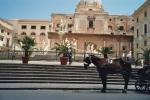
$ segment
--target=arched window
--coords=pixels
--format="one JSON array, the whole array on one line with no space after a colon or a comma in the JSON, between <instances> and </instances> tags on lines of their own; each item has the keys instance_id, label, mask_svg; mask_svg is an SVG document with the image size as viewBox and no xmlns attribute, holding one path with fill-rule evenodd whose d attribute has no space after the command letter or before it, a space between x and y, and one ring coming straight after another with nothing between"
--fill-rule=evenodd
<instances>
[{"instance_id":1,"label":"arched window","mask_svg":"<svg viewBox=\"0 0 150 100\"><path fill-rule=\"evenodd\" d=\"M21 35L26 35L26 32L22 32Z\"/></svg>"},{"instance_id":2,"label":"arched window","mask_svg":"<svg viewBox=\"0 0 150 100\"><path fill-rule=\"evenodd\" d=\"M45 33L40 33L40 36L45 36Z\"/></svg>"},{"instance_id":3,"label":"arched window","mask_svg":"<svg viewBox=\"0 0 150 100\"><path fill-rule=\"evenodd\" d=\"M37 35L33 32L30 34L33 36Z\"/></svg>"}]
</instances>

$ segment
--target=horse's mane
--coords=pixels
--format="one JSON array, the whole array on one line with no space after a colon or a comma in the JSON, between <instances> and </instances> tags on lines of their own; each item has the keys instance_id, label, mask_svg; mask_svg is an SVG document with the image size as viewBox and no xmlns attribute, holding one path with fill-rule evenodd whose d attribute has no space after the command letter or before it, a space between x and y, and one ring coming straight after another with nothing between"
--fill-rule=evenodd
<instances>
[{"instance_id":1,"label":"horse's mane","mask_svg":"<svg viewBox=\"0 0 150 100\"><path fill-rule=\"evenodd\" d=\"M105 58L101 58L97 56L93 55L90 56L93 56L95 60L102 61L106 61L106 59Z\"/></svg>"},{"instance_id":2,"label":"horse's mane","mask_svg":"<svg viewBox=\"0 0 150 100\"><path fill-rule=\"evenodd\" d=\"M90 55L96 60L104 63L108 63L108 60L105 58L101 58L97 56L93 55ZM120 63L120 59L121 59L123 58L118 58L116 59L112 59L113 63ZM123 60L123 62L124 62L124 61Z\"/></svg>"},{"instance_id":3,"label":"horse's mane","mask_svg":"<svg viewBox=\"0 0 150 100\"><path fill-rule=\"evenodd\" d=\"M97 60L101 60L101 58L96 56L95 57Z\"/></svg>"}]
</instances>

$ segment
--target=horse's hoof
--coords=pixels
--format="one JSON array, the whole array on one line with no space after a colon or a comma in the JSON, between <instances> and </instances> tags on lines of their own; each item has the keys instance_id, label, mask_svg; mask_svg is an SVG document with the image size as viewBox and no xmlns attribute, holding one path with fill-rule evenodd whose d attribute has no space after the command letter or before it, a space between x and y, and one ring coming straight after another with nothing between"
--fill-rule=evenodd
<instances>
[{"instance_id":1,"label":"horse's hoof","mask_svg":"<svg viewBox=\"0 0 150 100\"><path fill-rule=\"evenodd\" d=\"M127 90L122 90L122 93L127 93Z\"/></svg>"},{"instance_id":2,"label":"horse's hoof","mask_svg":"<svg viewBox=\"0 0 150 100\"><path fill-rule=\"evenodd\" d=\"M101 90L102 93L106 93L106 90Z\"/></svg>"}]
</instances>

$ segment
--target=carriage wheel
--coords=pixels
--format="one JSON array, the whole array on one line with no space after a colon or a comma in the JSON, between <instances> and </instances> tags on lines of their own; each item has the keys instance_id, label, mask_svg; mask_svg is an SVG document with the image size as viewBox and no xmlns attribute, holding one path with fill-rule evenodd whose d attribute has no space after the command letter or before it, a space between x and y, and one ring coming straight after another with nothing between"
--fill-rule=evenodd
<instances>
[{"instance_id":1,"label":"carriage wheel","mask_svg":"<svg viewBox=\"0 0 150 100\"><path fill-rule=\"evenodd\" d=\"M143 92L147 90L147 85L145 81L141 81L137 80L135 84L135 87L137 91L139 91Z\"/></svg>"},{"instance_id":2,"label":"carriage wheel","mask_svg":"<svg viewBox=\"0 0 150 100\"><path fill-rule=\"evenodd\" d=\"M150 94L150 80L148 83L148 91Z\"/></svg>"}]
</instances>

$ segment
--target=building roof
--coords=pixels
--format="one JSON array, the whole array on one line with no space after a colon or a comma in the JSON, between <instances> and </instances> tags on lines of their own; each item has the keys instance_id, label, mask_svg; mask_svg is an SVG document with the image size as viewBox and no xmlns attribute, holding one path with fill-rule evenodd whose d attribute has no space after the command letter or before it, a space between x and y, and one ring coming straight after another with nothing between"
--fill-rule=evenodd
<instances>
[{"instance_id":1,"label":"building roof","mask_svg":"<svg viewBox=\"0 0 150 100\"><path fill-rule=\"evenodd\" d=\"M146 0L146 2L139 7L133 14L133 16L135 16L141 11L149 5L150 5L150 0Z\"/></svg>"},{"instance_id":2,"label":"building roof","mask_svg":"<svg viewBox=\"0 0 150 100\"><path fill-rule=\"evenodd\" d=\"M12 31L13 31L13 25L12 24L5 20L0 18L0 26Z\"/></svg>"},{"instance_id":3,"label":"building roof","mask_svg":"<svg viewBox=\"0 0 150 100\"><path fill-rule=\"evenodd\" d=\"M1 21L7 24L12 26L12 24L5 20L1 18L0 17L0 21Z\"/></svg>"},{"instance_id":4,"label":"building roof","mask_svg":"<svg viewBox=\"0 0 150 100\"><path fill-rule=\"evenodd\" d=\"M13 21L24 22L49 22L49 20L41 19L12 19L9 21L13 20L11 21L15 20Z\"/></svg>"}]
</instances>

